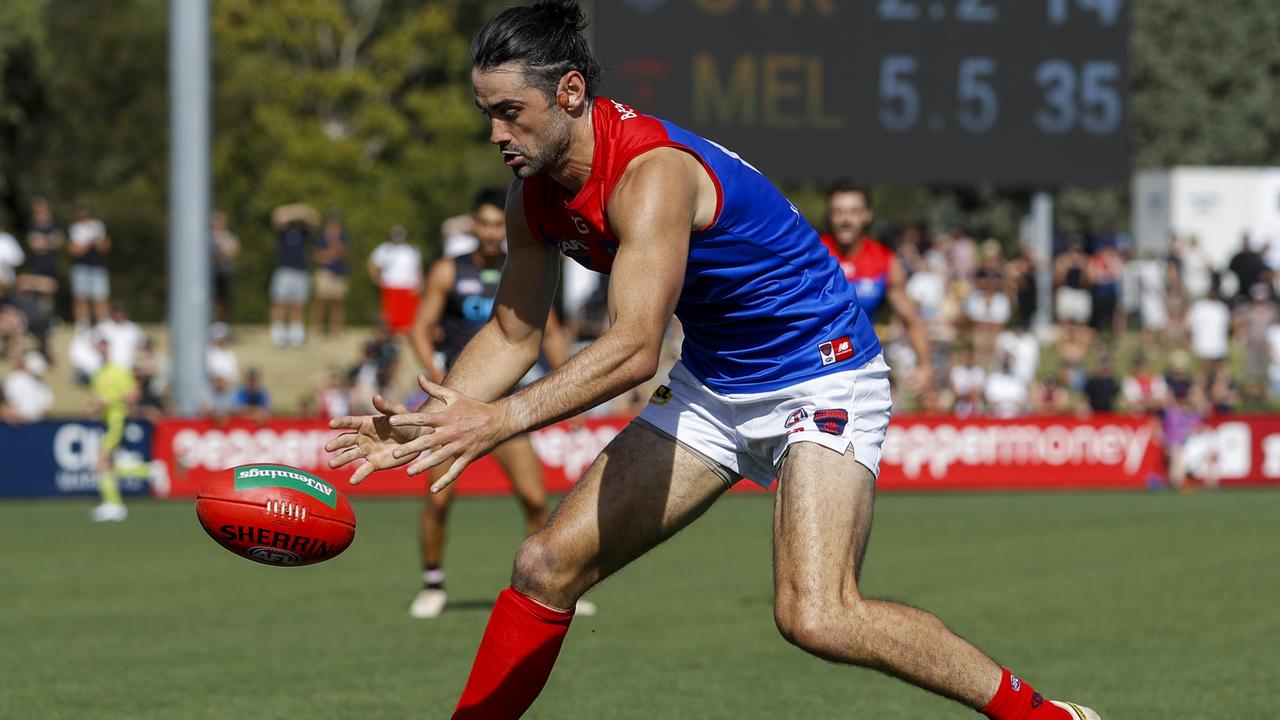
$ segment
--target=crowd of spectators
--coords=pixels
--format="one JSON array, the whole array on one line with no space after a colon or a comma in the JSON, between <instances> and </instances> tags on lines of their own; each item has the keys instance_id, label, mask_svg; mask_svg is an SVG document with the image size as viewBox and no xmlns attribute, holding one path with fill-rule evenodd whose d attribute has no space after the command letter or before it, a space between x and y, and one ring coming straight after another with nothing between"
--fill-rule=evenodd
<instances>
[{"instance_id":1,"label":"crowd of spectators","mask_svg":"<svg viewBox=\"0 0 1280 720\"><path fill-rule=\"evenodd\" d=\"M880 232L905 271L905 290L927 331L928 359L922 362L895 312L885 308L875 319L896 377L897 408L918 413L1011 418L1034 414L1133 413L1172 418L1173 434L1192 417L1268 406L1280 399L1280 304L1276 301L1280 248L1246 236L1227 267L1215 267L1195 237L1175 238L1168 256L1136 255L1128 238L1119 232L1084 232L1059 238L1051 269L1051 325L1038 327L1037 257L1009 242L976 238L959 226L936 233L917 223ZM112 303L109 267L112 242L106 223L86 204L77 207L64 235L47 201L34 200L22 238L0 226L0 356L11 370L0 378L0 418L12 422L40 419L53 404L46 375L63 368L86 386L104 361L95 348L104 340L112 363L135 370L139 413L157 417L168 411L168 363L121 303ZM265 292L270 296L269 338L279 347L304 346L310 334L342 336L352 268L360 268L342 214L296 203L275 208L270 217L277 241L275 265ZM332 366L298 410L326 416L369 411L368 397L379 391L404 400L413 388L394 388L404 335L410 327L425 269L424 244L394 225L385 240L363 259L367 278L380 291L379 327L347 365ZM208 416L266 418L272 411L269 380L258 367L241 368L228 324L240 242L223 213L214 213L210 233L215 322L209 329L209 392L203 403ZM569 347L579 350L607 329L607 280L566 262L559 303ZM457 255L475 248L466 215L447 220L441 230L444 252ZM648 385L600 410L631 413L647 400ZM48 334L58 326L71 335L66 357L51 357ZM56 300L65 289L70 295L70 317L59 319ZM927 368L931 383L905 382L914 368ZM675 362L679 326L673 327L667 363Z\"/></svg>"},{"instance_id":2,"label":"crowd of spectators","mask_svg":"<svg viewBox=\"0 0 1280 720\"><path fill-rule=\"evenodd\" d=\"M1151 386L1154 372L1168 383L1185 374L1190 383L1178 382L1178 393L1188 393L1192 403L1219 414L1243 407L1262 408L1280 398L1280 307L1277 302L1277 268L1267 262L1267 248L1247 239L1228 267L1218 270L1208 263L1194 238L1176 239L1169 257L1131 257L1124 235L1082 235L1064 239L1062 250L1053 260L1053 325L1033 328L1036 306L1034 259L1027 251L1007 260L1002 244L994 240L979 242L956 230L927 240L921 232L899 234L896 249L908 271L907 290L929 328L930 346L938 377L931 387L913 398L901 387L904 404L923 412L1006 417L1057 412L1154 412L1177 399L1173 394L1152 397L1123 389ZM916 362L895 317L879 317L892 367L909 367Z\"/></svg>"}]
</instances>

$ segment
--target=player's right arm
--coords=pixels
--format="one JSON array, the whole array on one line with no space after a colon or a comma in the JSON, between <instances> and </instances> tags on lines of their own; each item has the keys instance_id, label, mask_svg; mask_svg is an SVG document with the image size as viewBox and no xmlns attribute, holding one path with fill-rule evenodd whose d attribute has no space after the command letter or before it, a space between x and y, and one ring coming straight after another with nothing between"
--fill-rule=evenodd
<instances>
[{"instance_id":1,"label":"player's right arm","mask_svg":"<svg viewBox=\"0 0 1280 720\"><path fill-rule=\"evenodd\" d=\"M446 305L449 292L456 280L456 264L452 258L442 257L434 262L430 269L426 282L426 288L420 300L410 333L411 344L421 366L434 382L443 382L444 373L437 363L435 357L434 333L438 326Z\"/></svg>"}]
</instances>

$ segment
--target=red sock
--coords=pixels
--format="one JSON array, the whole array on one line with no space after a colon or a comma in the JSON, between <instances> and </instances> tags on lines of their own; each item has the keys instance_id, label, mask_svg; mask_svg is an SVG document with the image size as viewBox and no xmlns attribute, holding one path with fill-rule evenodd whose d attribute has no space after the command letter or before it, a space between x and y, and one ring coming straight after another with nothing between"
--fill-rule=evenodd
<instances>
[{"instance_id":1,"label":"red sock","mask_svg":"<svg viewBox=\"0 0 1280 720\"><path fill-rule=\"evenodd\" d=\"M1002 676L999 688L995 696L980 712L992 720L1072 720L1069 713L1045 700L1033 687L1011 674L1009 670L1002 668Z\"/></svg>"},{"instance_id":2,"label":"red sock","mask_svg":"<svg viewBox=\"0 0 1280 720\"><path fill-rule=\"evenodd\" d=\"M573 612L562 612L545 607L510 586L501 592L495 603L467 683L453 716L453 720L507 720L521 717L541 692L551 672L573 616Z\"/></svg>"}]
</instances>

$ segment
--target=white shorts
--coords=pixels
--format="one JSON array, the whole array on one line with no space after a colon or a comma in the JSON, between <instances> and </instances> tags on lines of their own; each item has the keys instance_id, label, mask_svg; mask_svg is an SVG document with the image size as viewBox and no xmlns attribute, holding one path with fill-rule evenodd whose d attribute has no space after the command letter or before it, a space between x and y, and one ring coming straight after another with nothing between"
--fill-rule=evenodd
<instances>
[{"instance_id":1,"label":"white shorts","mask_svg":"<svg viewBox=\"0 0 1280 720\"><path fill-rule=\"evenodd\" d=\"M277 267L273 272L270 282L269 293L272 302L276 304L291 305L301 305L306 303L309 293L309 277L305 270L286 267Z\"/></svg>"},{"instance_id":2,"label":"white shorts","mask_svg":"<svg viewBox=\"0 0 1280 720\"><path fill-rule=\"evenodd\" d=\"M1074 288L1063 286L1057 289L1055 296L1055 310L1058 322L1074 322L1083 324L1089 321L1092 310L1092 296L1087 289Z\"/></svg>"},{"instance_id":3,"label":"white shorts","mask_svg":"<svg viewBox=\"0 0 1280 720\"><path fill-rule=\"evenodd\" d=\"M79 300L92 300L97 301L109 299L109 273L106 267L80 264L72 264L70 269L71 289L73 298Z\"/></svg>"},{"instance_id":4,"label":"white shorts","mask_svg":"<svg viewBox=\"0 0 1280 720\"><path fill-rule=\"evenodd\" d=\"M843 454L851 446L856 460L878 477L881 453L891 409L889 368L880 354L860 368L829 374L774 391L721 395L704 386L679 362L672 369L668 383L657 390L637 420L670 436L715 463L768 489L786 450L796 442L813 442Z\"/></svg>"}]
</instances>

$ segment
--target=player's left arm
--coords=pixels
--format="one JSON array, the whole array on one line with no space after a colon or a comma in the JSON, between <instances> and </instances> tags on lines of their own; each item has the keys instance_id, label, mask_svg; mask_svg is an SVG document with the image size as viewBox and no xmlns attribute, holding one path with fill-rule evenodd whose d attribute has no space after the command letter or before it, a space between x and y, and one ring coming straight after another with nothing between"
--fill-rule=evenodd
<instances>
[{"instance_id":1,"label":"player's left arm","mask_svg":"<svg viewBox=\"0 0 1280 720\"><path fill-rule=\"evenodd\" d=\"M887 297L894 312L902 321L905 327L908 340L917 357L916 377L915 384L920 385L931 380L933 371L931 363L931 353L927 327L920 317L915 304L906 292L906 273L899 260L895 255L890 261L888 280ZM913 388L917 392L922 388Z\"/></svg>"},{"instance_id":2,"label":"player's left arm","mask_svg":"<svg viewBox=\"0 0 1280 720\"><path fill-rule=\"evenodd\" d=\"M564 328L559 321L557 312L553 308L548 314L547 323L543 333L542 351L551 370L555 370L565 364L569 356L569 345Z\"/></svg>"},{"instance_id":3,"label":"player's left arm","mask_svg":"<svg viewBox=\"0 0 1280 720\"><path fill-rule=\"evenodd\" d=\"M468 463L484 455L503 440L575 415L642 383L657 372L664 331L671 318L683 287L691 229L709 223L715 211L715 189L705 171L687 152L657 148L633 160L616 187L609 204L609 222L620 243L612 267L610 289L611 326L601 337L536 383L493 403L483 404L443 387L438 388L447 404L443 410L423 415L420 421L431 430L433 451L418 458L408 469L413 475L438 464L454 459L451 469L431 487L436 492L455 480ZM455 413L488 413L488 422L479 424L451 416Z\"/></svg>"}]
</instances>

